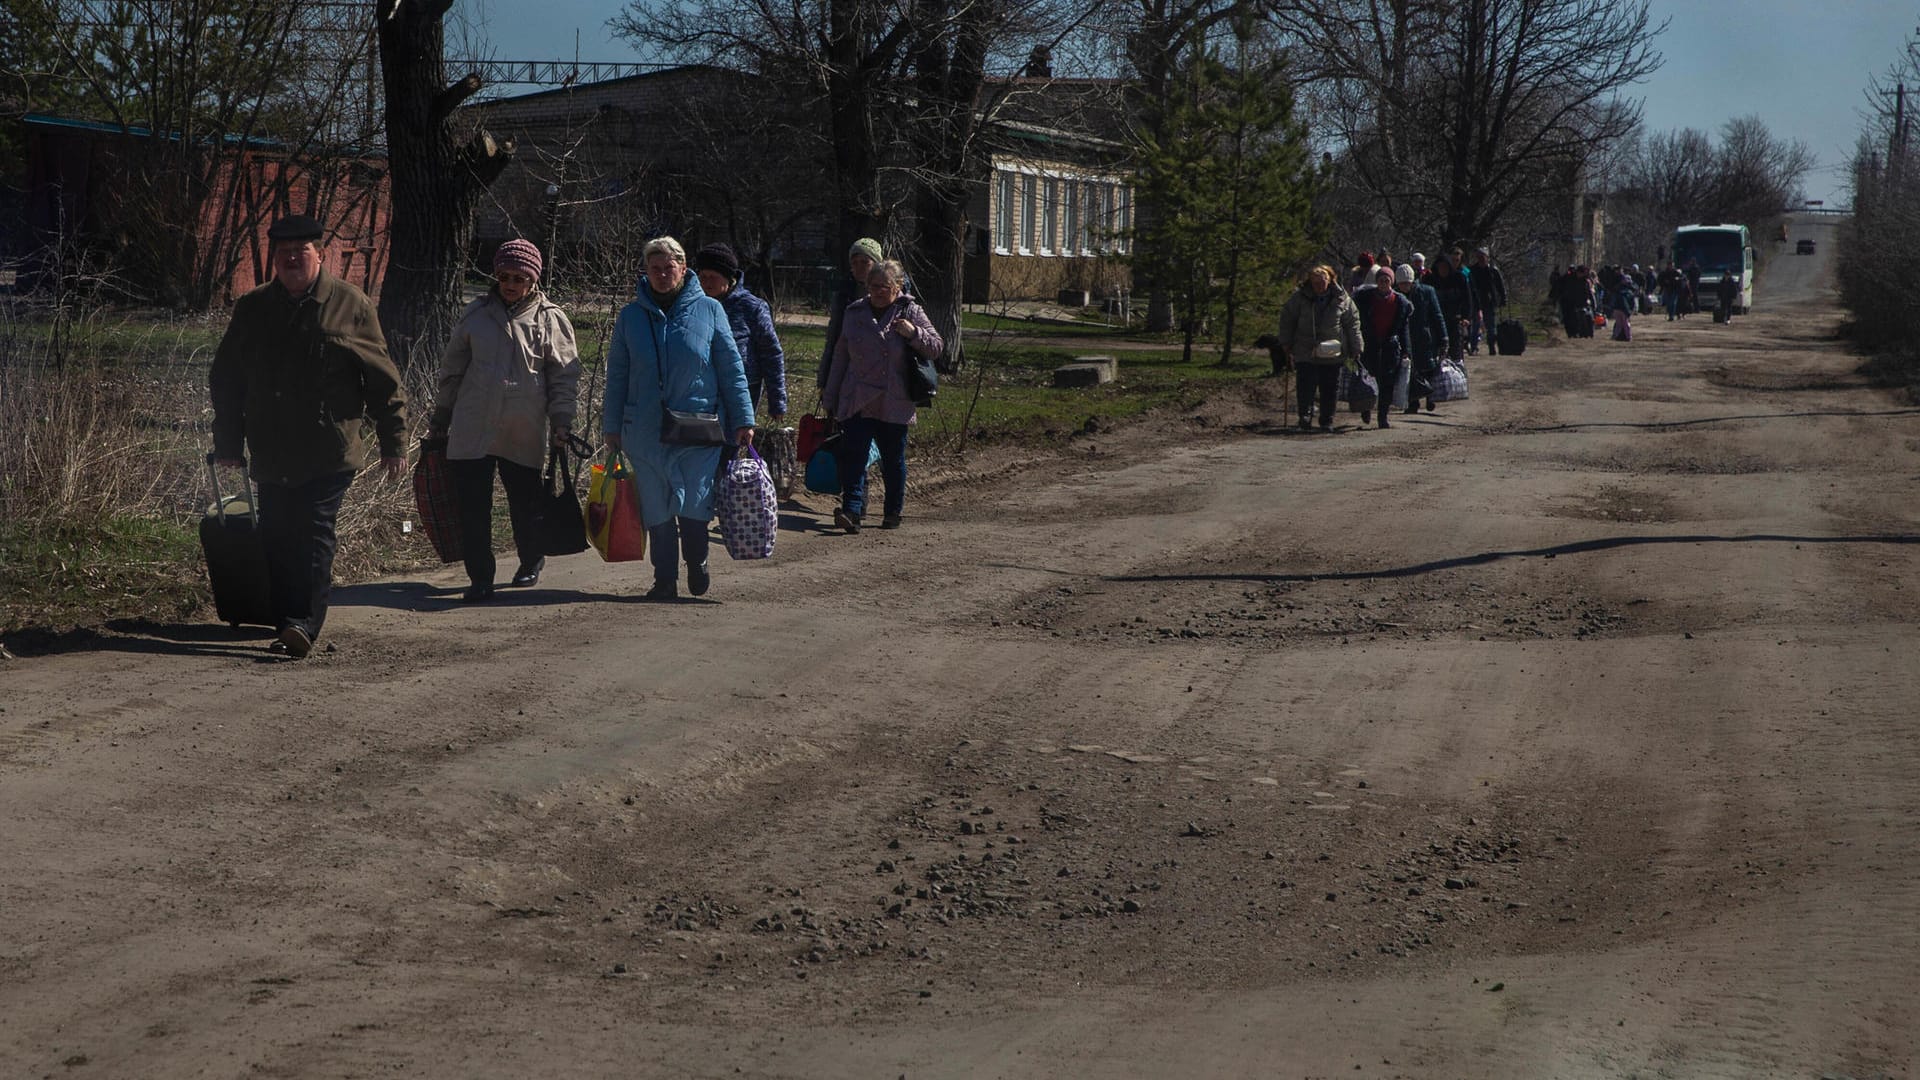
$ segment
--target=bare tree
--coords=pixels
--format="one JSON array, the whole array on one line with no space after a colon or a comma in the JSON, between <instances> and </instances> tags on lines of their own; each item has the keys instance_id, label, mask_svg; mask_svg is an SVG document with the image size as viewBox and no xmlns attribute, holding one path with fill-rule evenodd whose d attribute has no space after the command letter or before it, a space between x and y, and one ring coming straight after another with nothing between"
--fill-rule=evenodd
<instances>
[{"instance_id":1,"label":"bare tree","mask_svg":"<svg viewBox=\"0 0 1920 1080\"><path fill-rule=\"evenodd\" d=\"M1303 79L1314 87L1320 119L1334 125L1353 165L1346 174L1411 235L1436 233L1446 242L1488 238L1515 204L1549 191L1571 195L1582 163L1597 145L1631 135L1638 128L1639 108L1616 96L1657 69L1662 61L1651 42L1664 26L1652 25L1648 0L1272 0L1271 19L1303 44L1295 53Z\"/></svg>"},{"instance_id":2,"label":"bare tree","mask_svg":"<svg viewBox=\"0 0 1920 1080\"><path fill-rule=\"evenodd\" d=\"M1838 272L1842 300L1854 316L1853 333L1867 347L1890 354L1890 374L1896 371L1912 387L1920 387L1920 355L1916 355L1913 327L1920 318L1920 274L1911 253L1920 242L1920 169L1912 139L1915 87L1920 85L1920 31L1906 40L1900 59L1868 83L1865 96L1866 120L1851 164L1853 217L1842 233Z\"/></svg>"},{"instance_id":3,"label":"bare tree","mask_svg":"<svg viewBox=\"0 0 1920 1080\"><path fill-rule=\"evenodd\" d=\"M1756 115L1733 119L1721 127L1718 140L1693 128L1653 134L1632 143L1615 174L1605 186L1608 197L1608 249L1616 260L1651 258L1678 225L1696 222L1736 222L1767 232L1788 205L1798 200L1801 184L1815 160L1804 142L1776 137Z\"/></svg>"},{"instance_id":4,"label":"bare tree","mask_svg":"<svg viewBox=\"0 0 1920 1080\"><path fill-rule=\"evenodd\" d=\"M368 29L332 8L274 0L19 0L9 5L14 26L40 35L36 49L7 49L8 60L31 68L18 74L28 93L47 93L52 104L116 127L119 137L99 151L126 174L109 201L96 207L99 241L112 236L133 288L170 306L198 309L225 298L226 286L251 250L262 216L282 207L321 212L347 186L342 161L352 148L370 145L375 134L359 125L357 66L365 54ZM272 161L271 170L252 169L257 160ZM271 190L255 188L257 173Z\"/></svg>"},{"instance_id":5,"label":"bare tree","mask_svg":"<svg viewBox=\"0 0 1920 1080\"><path fill-rule=\"evenodd\" d=\"M450 83L445 74L443 21L454 0L377 0L375 11L384 89L392 206L388 263L378 307L390 354L401 367L438 352L460 307L460 291L478 198L512 159L513 144L498 142L484 129L464 130L456 122L457 106L483 87L477 72Z\"/></svg>"},{"instance_id":6,"label":"bare tree","mask_svg":"<svg viewBox=\"0 0 1920 1080\"><path fill-rule=\"evenodd\" d=\"M731 66L801 89L810 97L824 122L817 130L795 132L802 144L815 147L833 184L841 251L857 237L882 233L891 205L882 193L881 174L885 144L896 135L886 116L911 30L904 8L884 0L798 0L783 7L751 0L698 0L684 5L657 0L634 0L610 22L618 35L679 60Z\"/></svg>"}]
</instances>

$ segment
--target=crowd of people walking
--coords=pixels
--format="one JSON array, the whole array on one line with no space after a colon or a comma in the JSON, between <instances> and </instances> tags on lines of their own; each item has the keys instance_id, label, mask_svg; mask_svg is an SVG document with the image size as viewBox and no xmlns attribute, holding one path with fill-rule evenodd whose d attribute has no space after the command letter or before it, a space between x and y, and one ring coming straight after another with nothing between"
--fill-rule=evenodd
<instances>
[{"instance_id":1,"label":"crowd of people walking","mask_svg":"<svg viewBox=\"0 0 1920 1080\"><path fill-rule=\"evenodd\" d=\"M268 231L273 279L239 299L211 369L215 464L246 468L259 487L257 512L278 654L307 656L325 623L340 503L364 459L363 432L370 419L386 477L397 480L405 469L406 397L371 304L357 288L325 271L323 226L299 214L276 221ZM747 288L737 255L723 243L701 248L691 260L677 239L648 241L633 298L616 316L606 360L600 443L631 479L653 572L649 600L705 595L711 586L709 535L721 473L730 455L751 452L761 411L779 424L788 416L787 359L767 303ZM497 589L492 513L495 479L504 488L517 560L510 586L537 585L545 566L542 523L556 493L542 490L541 465L593 449L574 435L581 368L573 324L542 288L543 257L536 244L516 238L494 252L490 287L459 314L437 366L426 438L446 460L469 604L488 601ZM1365 253L1344 276L1326 264L1309 268L1283 306L1273 349L1275 375L1293 374L1300 429L1330 432L1342 400L1384 430L1396 408L1411 415L1465 395L1464 356L1524 344L1524 329L1499 319L1508 299L1505 277L1486 251L1452 248L1434 257ZM898 529L904 514L908 436L945 343L913 292L904 268L875 239L861 238L847 252L848 274L831 303L816 385L832 438L838 500L831 519L845 535L867 524L869 463L877 456L883 490L879 528ZM1630 337L1631 318L1659 298L1673 320L1698 307L1699 271L1668 262L1664 268L1573 266L1553 273L1549 288L1569 337L1588 337L1611 316L1617 337ZM1718 302L1729 309L1734 279L1726 274Z\"/></svg>"},{"instance_id":2,"label":"crowd of people walking","mask_svg":"<svg viewBox=\"0 0 1920 1080\"><path fill-rule=\"evenodd\" d=\"M1677 321L1702 310L1702 272L1697 260L1689 259L1684 266L1668 258L1662 266L1635 263L1603 265L1597 268L1577 264L1552 270L1549 279L1549 298L1559 312L1563 329L1569 338L1593 338L1597 329L1611 327L1614 340L1631 341L1633 316L1651 314L1657 307L1665 310L1667 321ZM1724 273L1713 288L1711 304L1721 322L1729 321L1741 285L1738 276Z\"/></svg>"},{"instance_id":3,"label":"crowd of people walking","mask_svg":"<svg viewBox=\"0 0 1920 1080\"><path fill-rule=\"evenodd\" d=\"M257 518L276 653L296 659L309 655L326 622L340 505L363 461L362 429L371 420L386 478L397 481L405 472L407 399L371 303L362 291L325 270L325 234L317 219L296 214L276 221L267 232L274 278L238 300L209 376L214 417L212 465L245 469L258 486ZM789 415L786 358L767 303L747 289L736 253L722 243L700 248L691 262L678 240L663 236L645 244L643 275L615 322L607 354L600 437L605 450L628 464L654 576L648 599L677 600L681 583L696 598L711 588L709 541L716 487L726 456L752 448L760 409L777 424ZM496 595L492 510L496 477L504 489L517 561L509 585L535 586L544 570L541 464L584 444L574 434L581 368L573 324L542 288L543 255L534 243L516 238L495 250L490 287L460 312L437 364L426 436L447 464L460 557L469 580L460 600L478 604ZM832 520L847 534L859 533L867 509L867 457L877 445L884 491L880 528L898 529L903 518L908 433L918 414L909 366L939 356L945 343L910 290L905 270L875 240L862 238L849 251L850 278L836 296L819 374L821 406L840 433L833 446L841 491Z\"/></svg>"},{"instance_id":4,"label":"crowd of people walking","mask_svg":"<svg viewBox=\"0 0 1920 1080\"><path fill-rule=\"evenodd\" d=\"M1436 255L1430 267L1424 253L1414 252L1405 263L1395 264L1391 253L1364 252L1342 280L1329 265L1308 269L1283 307L1274 355L1274 375L1293 374L1299 401L1299 429L1333 432L1335 412L1340 401L1343 369L1353 378L1363 372L1373 384L1374 399L1361 418L1388 429L1394 407L1408 414L1435 410L1447 362L1457 366L1484 343L1490 354L1498 354L1500 312L1507 304L1506 280L1485 249L1475 250L1470 263L1461 247ZM1349 403L1358 409L1366 394L1349 394Z\"/></svg>"}]
</instances>

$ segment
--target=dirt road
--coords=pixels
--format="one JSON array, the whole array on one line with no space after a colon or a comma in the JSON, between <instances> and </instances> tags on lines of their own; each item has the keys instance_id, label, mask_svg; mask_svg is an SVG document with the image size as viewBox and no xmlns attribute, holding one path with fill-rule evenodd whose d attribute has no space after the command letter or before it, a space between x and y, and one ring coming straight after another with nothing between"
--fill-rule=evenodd
<instances>
[{"instance_id":1,"label":"dirt road","mask_svg":"<svg viewBox=\"0 0 1920 1080\"><path fill-rule=\"evenodd\" d=\"M1080 441L1069 459L911 501L902 531L829 536L797 509L770 564L717 564L711 603L645 605L645 571L575 557L484 609L451 604L458 572L347 590L313 659L279 664L216 629L103 634L97 648L0 666L0 1077L1603 1077L1912 1076L1920 1017L1920 585L1920 412L1853 376L1807 264L1802 291L1772 293L1733 327L1645 318L1633 345L1586 341L1471 362L1473 400L1381 430L1295 437L1266 393Z\"/></svg>"}]
</instances>

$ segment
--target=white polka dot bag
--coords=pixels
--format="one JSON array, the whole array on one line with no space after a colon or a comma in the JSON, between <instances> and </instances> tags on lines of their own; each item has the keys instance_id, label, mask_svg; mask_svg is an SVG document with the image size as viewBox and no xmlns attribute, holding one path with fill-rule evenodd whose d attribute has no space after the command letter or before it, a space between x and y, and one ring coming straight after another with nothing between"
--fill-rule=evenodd
<instances>
[{"instance_id":1,"label":"white polka dot bag","mask_svg":"<svg viewBox=\"0 0 1920 1080\"><path fill-rule=\"evenodd\" d=\"M756 450L749 446L745 454L735 454L725 463L714 497L714 505L723 541L731 558L738 560L766 559L773 554L778 527L777 495L774 483L764 462Z\"/></svg>"}]
</instances>

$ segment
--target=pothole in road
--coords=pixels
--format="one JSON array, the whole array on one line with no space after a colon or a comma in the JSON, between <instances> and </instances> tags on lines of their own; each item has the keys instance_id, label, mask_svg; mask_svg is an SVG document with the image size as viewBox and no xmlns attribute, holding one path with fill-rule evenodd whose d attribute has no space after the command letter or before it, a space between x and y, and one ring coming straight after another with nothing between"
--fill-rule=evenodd
<instances>
[{"instance_id":1,"label":"pothole in road","mask_svg":"<svg viewBox=\"0 0 1920 1080\"><path fill-rule=\"evenodd\" d=\"M1090 745L973 743L903 752L903 732L848 750L860 772L770 774L707 813L681 814L674 827L637 835L613 814L579 811L531 855L563 871L576 888L502 899L478 934L502 940L490 951L539 959L581 977L645 985L651 1008L713 1016L765 1007L887 1009L935 997L945 1007L989 1007L1011 992L1051 993L1073 983L1231 987L1322 976L1372 975L1426 961L1527 950L1597 947L1654 936L1726 894L1649 870L1633 793L1571 781L1501 791L1475 801L1417 801L1354 764L1262 759L1230 750L1137 752Z\"/></svg>"},{"instance_id":2,"label":"pothole in road","mask_svg":"<svg viewBox=\"0 0 1920 1080\"><path fill-rule=\"evenodd\" d=\"M1060 586L1027 595L991 625L1065 637L1132 643L1195 642L1263 647L1321 641L1459 638L1487 640L1578 639L1626 636L1647 631L1655 608L1644 599L1611 599L1595 593L1575 569L1515 579L1510 570L1440 564L1383 567L1376 577L1322 563L1319 572L1289 573L1268 567L1239 569L1230 563L1205 562L1090 583Z\"/></svg>"},{"instance_id":3,"label":"pothole in road","mask_svg":"<svg viewBox=\"0 0 1920 1080\"><path fill-rule=\"evenodd\" d=\"M1664 493L1622 485L1604 485L1585 495L1571 496L1553 501L1546 508L1551 516L1588 520L1636 523L1663 523L1683 520L1674 500Z\"/></svg>"},{"instance_id":4,"label":"pothole in road","mask_svg":"<svg viewBox=\"0 0 1920 1080\"><path fill-rule=\"evenodd\" d=\"M1717 367L1705 371L1705 381L1711 385L1732 389L1767 392L1791 392L1853 390L1867 389L1872 385L1868 380L1858 377L1837 376L1820 372L1775 372ZM1790 350L1799 348L1789 345Z\"/></svg>"},{"instance_id":5,"label":"pothole in road","mask_svg":"<svg viewBox=\"0 0 1920 1080\"><path fill-rule=\"evenodd\" d=\"M1556 455L1554 460L1583 471L1635 475L1755 475L1781 471L1780 462L1768 458L1713 446L1689 435L1687 445L1676 447L1657 445L1629 447L1615 452Z\"/></svg>"}]
</instances>

